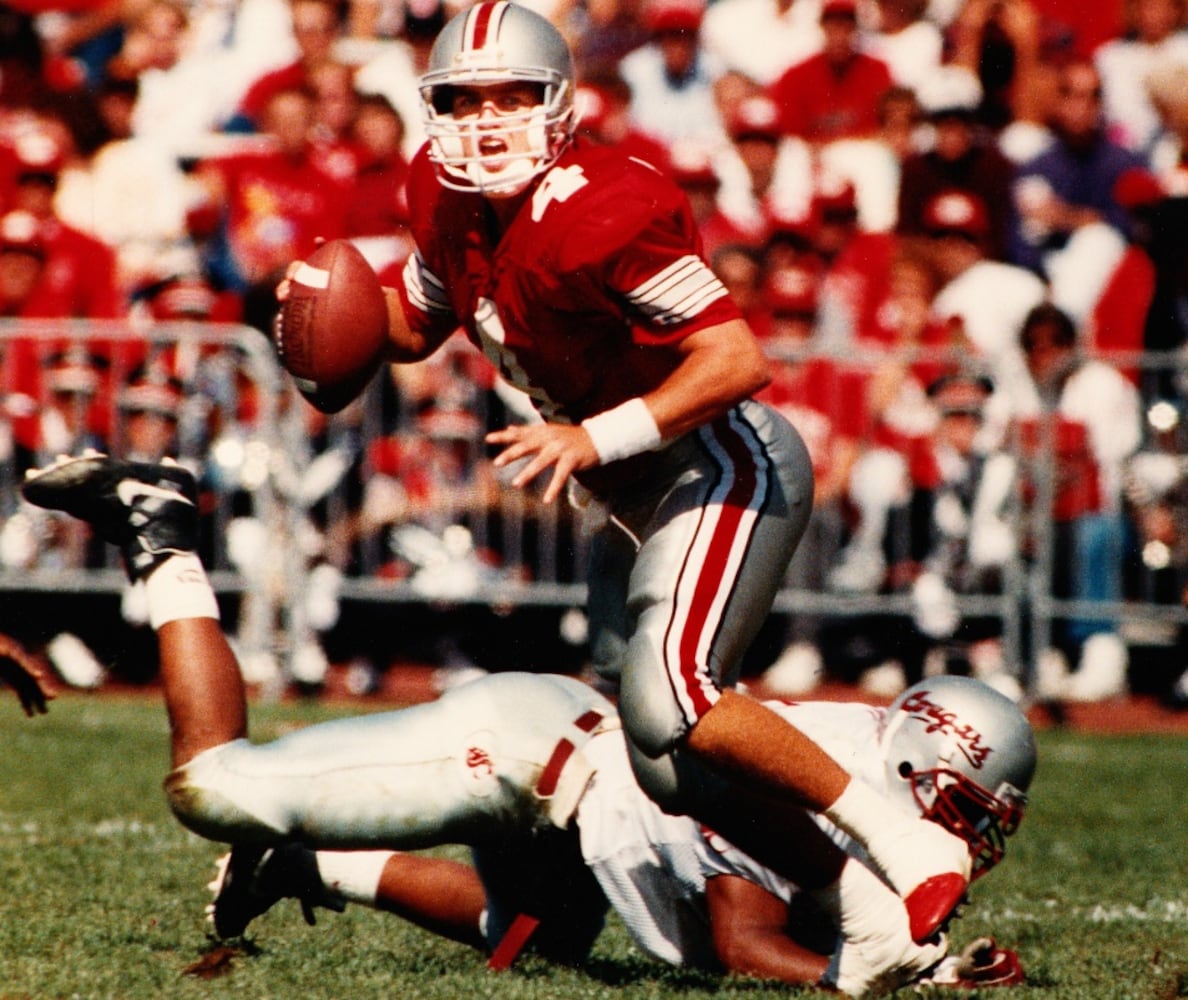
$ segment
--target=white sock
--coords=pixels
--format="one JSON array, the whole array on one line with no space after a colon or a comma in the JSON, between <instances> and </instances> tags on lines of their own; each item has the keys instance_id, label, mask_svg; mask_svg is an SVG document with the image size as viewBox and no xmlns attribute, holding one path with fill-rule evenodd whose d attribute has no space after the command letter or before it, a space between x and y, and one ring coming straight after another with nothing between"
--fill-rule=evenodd
<instances>
[{"instance_id":1,"label":"white sock","mask_svg":"<svg viewBox=\"0 0 1188 1000\"><path fill-rule=\"evenodd\" d=\"M155 630L172 621L193 618L211 618L218 620L220 616L216 599L199 557L194 553L172 555L145 579L145 594L150 625Z\"/></svg>"},{"instance_id":2,"label":"white sock","mask_svg":"<svg viewBox=\"0 0 1188 1000\"><path fill-rule=\"evenodd\" d=\"M375 907L382 873L387 861L395 852L377 850L373 851L316 851L317 865L324 887L347 901Z\"/></svg>"}]
</instances>

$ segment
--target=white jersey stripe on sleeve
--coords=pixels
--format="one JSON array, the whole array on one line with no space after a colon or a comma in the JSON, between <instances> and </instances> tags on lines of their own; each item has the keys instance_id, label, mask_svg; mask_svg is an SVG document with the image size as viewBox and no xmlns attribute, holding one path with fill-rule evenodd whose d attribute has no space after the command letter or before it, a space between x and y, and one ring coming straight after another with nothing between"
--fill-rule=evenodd
<instances>
[{"instance_id":1,"label":"white jersey stripe on sleeve","mask_svg":"<svg viewBox=\"0 0 1188 1000\"><path fill-rule=\"evenodd\" d=\"M403 279L410 302L419 309L427 313L452 313L452 305L445 289L443 282L426 267L419 253L414 253L408 258L403 273Z\"/></svg>"},{"instance_id":2,"label":"white jersey stripe on sleeve","mask_svg":"<svg viewBox=\"0 0 1188 1000\"><path fill-rule=\"evenodd\" d=\"M725 287L705 262L695 255L686 255L627 293L627 297L652 321L664 325L672 325L692 318L701 312L711 303L727 294Z\"/></svg>"}]
</instances>

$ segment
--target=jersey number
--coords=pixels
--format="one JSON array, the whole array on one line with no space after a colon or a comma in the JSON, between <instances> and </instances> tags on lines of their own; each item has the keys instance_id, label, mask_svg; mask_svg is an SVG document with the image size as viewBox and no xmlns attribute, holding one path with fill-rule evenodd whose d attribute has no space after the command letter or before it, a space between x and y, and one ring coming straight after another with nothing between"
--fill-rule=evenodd
<instances>
[{"instance_id":1,"label":"jersey number","mask_svg":"<svg viewBox=\"0 0 1188 1000\"><path fill-rule=\"evenodd\" d=\"M503 378L510 384L526 394L544 419L551 420L556 417L558 407L542 389L531 382L528 375L520 365L513 351L506 346L506 332L495 303L489 298L479 297L474 314L475 326L479 336L483 353L498 369Z\"/></svg>"},{"instance_id":2,"label":"jersey number","mask_svg":"<svg viewBox=\"0 0 1188 1000\"><path fill-rule=\"evenodd\" d=\"M539 222L552 201L562 203L583 187L589 183L580 164L566 167L555 167L547 173L533 194L531 218L535 222Z\"/></svg>"}]
</instances>

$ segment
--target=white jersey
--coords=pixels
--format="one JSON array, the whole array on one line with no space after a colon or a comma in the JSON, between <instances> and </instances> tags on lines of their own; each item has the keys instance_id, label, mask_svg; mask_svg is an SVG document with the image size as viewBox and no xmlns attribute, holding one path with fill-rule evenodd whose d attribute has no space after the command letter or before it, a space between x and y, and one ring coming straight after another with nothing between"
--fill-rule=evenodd
<instances>
[{"instance_id":1,"label":"white jersey","mask_svg":"<svg viewBox=\"0 0 1188 1000\"><path fill-rule=\"evenodd\" d=\"M759 864L722 838L704 831L694 819L666 814L640 790L633 776L621 732L613 731L594 738L582 751L596 771L576 811L583 857L636 944L651 956L678 966L712 966L715 957L705 896L706 880L716 875L735 875L757 884L787 903L798 892L796 885ZM885 709L856 704L813 703L809 705L770 702L766 703L816 741L854 776L881 790L885 787L882 758L876 751L879 725ZM856 844L821 817L819 823L843 848L857 853Z\"/></svg>"}]
</instances>

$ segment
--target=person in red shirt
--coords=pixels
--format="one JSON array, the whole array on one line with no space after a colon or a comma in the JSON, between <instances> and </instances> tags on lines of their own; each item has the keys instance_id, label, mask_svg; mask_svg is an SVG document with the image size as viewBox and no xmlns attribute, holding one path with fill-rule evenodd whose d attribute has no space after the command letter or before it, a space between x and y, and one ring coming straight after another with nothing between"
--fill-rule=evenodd
<instances>
[{"instance_id":1,"label":"person in red shirt","mask_svg":"<svg viewBox=\"0 0 1188 1000\"><path fill-rule=\"evenodd\" d=\"M368 259L381 277L386 277L386 270L402 267L412 249L412 240L408 230L409 212L406 194L406 185L409 165L403 153L405 124L387 98L377 93L360 96L351 134L359 159L359 167L348 192L345 220L345 236L366 238L369 248Z\"/></svg>"},{"instance_id":2,"label":"person in red shirt","mask_svg":"<svg viewBox=\"0 0 1188 1000\"><path fill-rule=\"evenodd\" d=\"M314 114L312 98L302 89L286 89L273 94L264 108L262 123L268 141L258 148L201 162L196 173L206 187L210 207L223 229L225 284L244 294L245 321L266 330L275 308L271 290L292 258L311 254L319 238L332 239L343 234L346 185L321 165L318 149L309 136Z\"/></svg>"},{"instance_id":3,"label":"person in red shirt","mask_svg":"<svg viewBox=\"0 0 1188 1000\"><path fill-rule=\"evenodd\" d=\"M292 0L291 7L293 33L299 52L298 58L286 65L267 73L254 82L246 92L235 115L226 126L230 131L263 131L265 109L273 96L283 90L311 85L311 71L331 57L334 44L342 30L337 5L331 0Z\"/></svg>"},{"instance_id":4,"label":"person in red shirt","mask_svg":"<svg viewBox=\"0 0 1188 1000\"><path fill-rule=\"evenodd\" d=\"M932 935L964 895L971 864L965 845L891 809L881 796L869 796L817 743L734 687L743 654L763 624L811 510L811 462L799 434L774 411L751 398L770 380L761 346L705 260L684 193L658 171L611 148L585 148L573 142L573 62L566 43L548 22L519 5L500 1L479 3L453 18L440 34L421 84L429 143L413 162L408 189L416 251L389 297L389 361L411 362L431 355L459 328L535 406L539 421L505 427L485 436L516 489L542 479L542 502L552 503L570 486L590 515L601 514L589 576L593 641L606 676L620 684L620 706L636 775L645 791L666 809L693 816L782 872L819 889L826 906L847 892L844 859L804 810L819 811L856 835L906 901L916 942ZM880 958L890 975L911 961L912 949ZM285 281L276 290L284 303L292 287Z\"/></svg>"},{"instance_id":5,"label":"person in red shirt","mask_svg":"<svg viewBox=\"0 0 1188 1000\"><path fill-rule=\"evenodd\" d=\"M54 203L60 173L66 161L66 153L59 139L47 130L38 130L20 134L10 149L13 179L8 208L28 213L37 220L39 235L46 254L45 270L29 307L30 315L100 319L116 318L127 314L127 304L118 285L115 252L110 246L63 222L56 213Z\"/></svg>"},{"instance_id":6,"label":"person in red shirt","mask_svg":"<svg viewBox=\"0 0 1188 1000\"><path fill-rule=\"evenodd\" d=\"M860 51L858 44L857 6L855 0L824 0L821 11L821 23L824 39L823 51L792 66L769 87L769 95L783 110L784 132L815 144L824 144L836 139L870 137L879 131L878 110L879 98L892 84L889 68L883 61Z\"/></svg>"}]
</instances>

